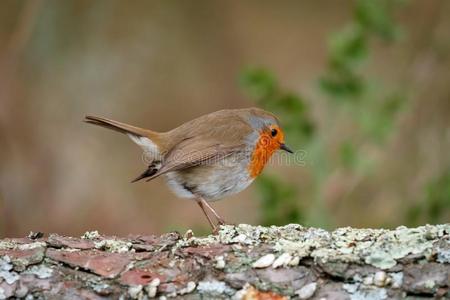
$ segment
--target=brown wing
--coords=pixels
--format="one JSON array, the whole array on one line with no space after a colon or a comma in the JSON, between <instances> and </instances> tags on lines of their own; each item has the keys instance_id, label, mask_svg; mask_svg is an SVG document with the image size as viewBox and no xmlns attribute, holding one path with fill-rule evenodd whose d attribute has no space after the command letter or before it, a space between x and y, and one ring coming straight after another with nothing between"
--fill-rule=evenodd
<instances>
[{"instance_id":1,"label":"brown wing","mask_svg":"<svg viewBox=\"0 0 450 300\"><path fill-rule=\"evenodd\" d=\"M184 140L171 150L165 157L161 168L153 175L146 180L149 181L157 177L166 173L192 167L197 165L219 161L243 148L243 144L229 146L223 145L214 140L203 140L195 137Z\"/></svg>"}]
</instances>

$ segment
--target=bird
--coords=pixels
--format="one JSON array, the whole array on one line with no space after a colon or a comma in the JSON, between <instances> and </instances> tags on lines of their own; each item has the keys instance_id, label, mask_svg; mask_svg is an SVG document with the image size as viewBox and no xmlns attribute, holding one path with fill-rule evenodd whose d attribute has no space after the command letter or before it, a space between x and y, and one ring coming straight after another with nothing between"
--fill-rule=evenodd
<instances>
[{"instance_id":1,"label":"bird","mask_svg":"<svg viewBox=\"0 0 450 300\"><path fill-rule=\"evenodd\" d=\"M127 135L131 140L143 149L148 165L144 172L131 181L134 182L142 180L150 181L160 176L164 176L169 187L178 197L192 199L200 206L214 232L226 222L209 203L236 194L247 188L262 171L273 154L278 150L294 153L285 143L285 136L278 119L274 114L259 108L252 107L240 109L224 109L204 115L189 121L171 130L164 132L159 132L130 125L102 117L86 115L84 121L88 123L114 130ZM215 221L210 214L214 215Z\"/></svg>"}]
</instances>

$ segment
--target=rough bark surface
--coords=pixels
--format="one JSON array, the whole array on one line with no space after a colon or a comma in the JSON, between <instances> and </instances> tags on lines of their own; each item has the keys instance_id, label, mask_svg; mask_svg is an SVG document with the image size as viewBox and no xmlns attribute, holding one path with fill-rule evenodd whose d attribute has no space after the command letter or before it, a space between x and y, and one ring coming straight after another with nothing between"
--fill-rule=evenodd
<instances>
[{"instance_id":1,"label":"rough bark surface","mask_svg":"<svg viewBox=\"0 0 450 300\"><path fill-rule=\"evenodd\" d=\"M52 234L45 238L33 237L0 240L0 298L91 299L144 299L148 298L227 299L354 299L441 298L449 297L450 273L450 224L412 228L400 227L394 230L341 228L332 232L293 224L281 227L241 226L222 226L218 234L205 237L195 237L191 231L182 236L177 233L170 233L159 236L131 236L124 238L104 236L94 232L88 232L80 238L68 237Z\"/></svg>"}]
</instances>

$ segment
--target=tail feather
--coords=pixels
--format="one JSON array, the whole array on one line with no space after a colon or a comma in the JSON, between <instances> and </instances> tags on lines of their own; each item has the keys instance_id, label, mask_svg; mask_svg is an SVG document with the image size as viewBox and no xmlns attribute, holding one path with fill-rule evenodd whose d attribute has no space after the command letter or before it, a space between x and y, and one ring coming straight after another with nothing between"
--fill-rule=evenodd
<instances>
[{"instance_id":1,"label":"tail feather","mask_svg":"<svg viewBox=\"0 0 450 300\"><path fill-rule=\"evenodd\" d=\"M133 126L109 119L89 115L85 117L84 121L88 123L100 126L120 132L126 134L134 142L140 146L144 150L146 155L150 158L154 159L158 157L160 153L160 140L159 133L149 130Z\"/></svg>"},{"instance_id":2,"label":"tail feather","mask_svg":"<svg viewBox=\"0 0 450 300\"><path fill-rule=\"evenodd\" d=\"M161 167L160 154L161 153L157 142L159 134L153 131L133 126L109 119L104 118L95 116L91 116L87 115L84 120L86 123L97 125L120 132L126 134L134 142L140 146L145 152L146 156L152 159L152 163L148 167L143 173L130 182L136 182L145 178L151 177L156 174L160 167Z\"/></svg>"},{"instance_id":3,"label":"tail feather","mask_svg":"<svg viewBox=\"0 0 450 300\"><path fill-rule=\"evenodd\" d=\"M94 116L87 115L84 120L87 123L96 125L100 126L117 131L122 133L135 135L144 137L148 137L151 135L151 131L116 121L110 119Z\"/></svg>"}]
</instances>

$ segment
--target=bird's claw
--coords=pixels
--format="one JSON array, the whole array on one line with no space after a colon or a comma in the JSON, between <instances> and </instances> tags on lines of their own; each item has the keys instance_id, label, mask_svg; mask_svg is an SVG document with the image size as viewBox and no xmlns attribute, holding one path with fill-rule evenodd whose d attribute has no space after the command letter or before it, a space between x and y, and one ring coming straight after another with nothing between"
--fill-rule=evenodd
<instances>
[{"instance_id":1,"label":"bird's claw","mask_svg":"<svg viewBox=\"0 0 450 300\"><path fill-rule=\"evenodd\" d=\"M228 221L227 223L224 219L220 218L219 218L218 217L217 222L219 226L222 225L228 225Z\"/></svg>"},{"instance_id":2,"label":"bird's claw","mask_svg":"<svg viewBox=\"0 0 450 300\"><path fill-rule=\"evenodd\" d=\"M224 220L225 219L219 218L221 219L217 219L217 225L214 226L212 232L215 236L216 235L219 233L220 229L221 226L226 225L233 225L229 223Z\"/></svg>"}]
</instances>

